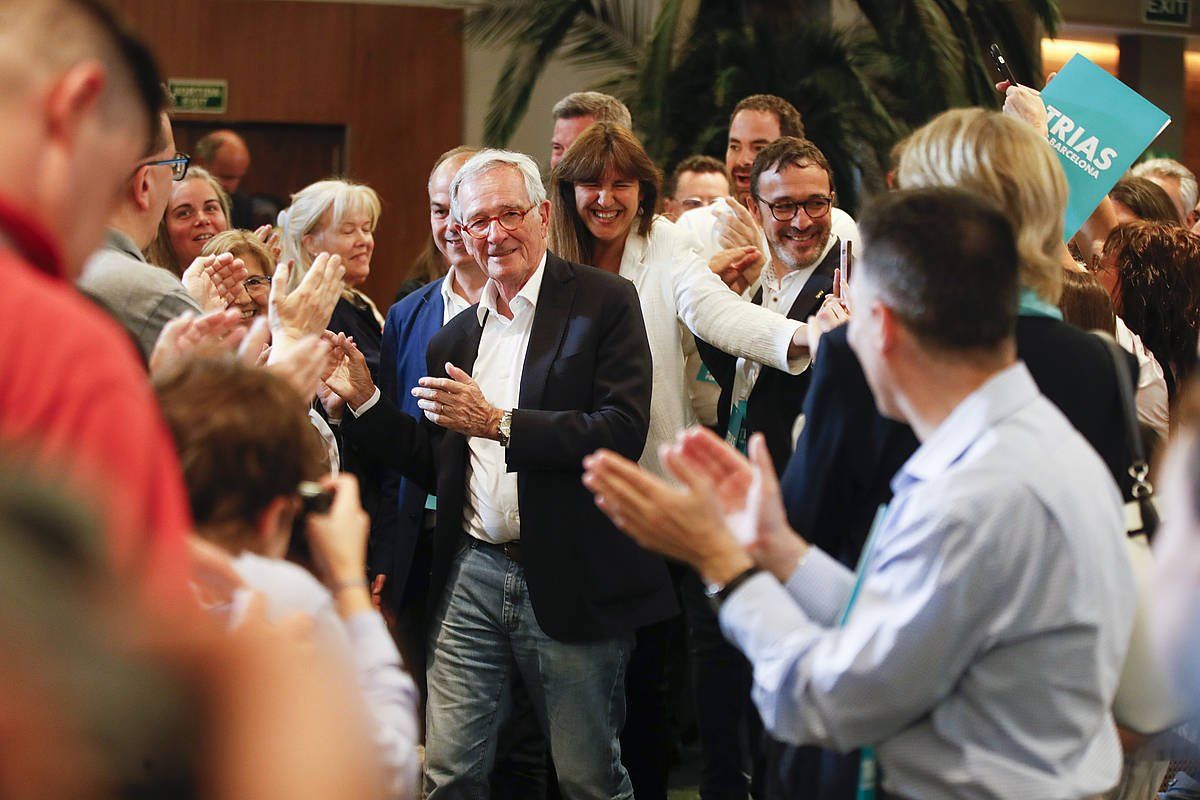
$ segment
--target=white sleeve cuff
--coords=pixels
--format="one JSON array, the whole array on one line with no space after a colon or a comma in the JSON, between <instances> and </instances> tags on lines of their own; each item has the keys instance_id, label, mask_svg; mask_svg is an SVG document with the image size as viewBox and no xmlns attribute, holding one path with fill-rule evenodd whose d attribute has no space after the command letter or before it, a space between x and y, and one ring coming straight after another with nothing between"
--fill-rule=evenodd
<instances>
[{"instance_id":1,"label":"white sleeve cuff","mask_svg":"<svg viewBox=\"0 0 1200 800\"><path fill-rule=\"evenodd\" d=\"M348 403L347 406L355 418L361 417L377 404L382 394L377 386L374 392L370 398L366 401L357 409L353 408Z\"/></svg>"}]
</instances>

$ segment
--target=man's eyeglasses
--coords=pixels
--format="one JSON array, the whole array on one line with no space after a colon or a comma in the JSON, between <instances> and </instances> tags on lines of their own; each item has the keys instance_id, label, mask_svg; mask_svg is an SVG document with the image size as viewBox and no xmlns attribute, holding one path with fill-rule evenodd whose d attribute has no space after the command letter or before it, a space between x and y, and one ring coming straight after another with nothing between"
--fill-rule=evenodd
<instances>
[{"instance_id":1,"label":"man's eyeglasses","mask_svg":"<svg viewBox=\"0 0 1200 800\"><path fill-rule=\"evenodd\" d=\"M271 282L271 276L251 276L242 282L244 287L248 292L254 292L269 289Z\"/></svg>"},{"instance_id":2,"label":"man's eyeglasses","mask_svg":"<svg viewBox=\"0 0 1200 800\"><path fill-rule=\"evenodd\" d=\"M498 215L474 218L460 227L475 239L485 239L489 234L493 222L498 222L505 231L512 232L517 230L528 213L535 208L536 203L523 211L511 210Z\"/></svg>"},{"instance_id":3,"label":"man's eyeglasses","mask_svg":"<svg viewBox=\"0 0 1200 800\"><path fill-rule=\"evenodd\" d=\"M829 213L833 201L833 197L816 196L800 202L792 200L784 200L772 203L757 195L753 195L755 200L764 204L770 209L773 217L778 221L787 222L795 218L801 206L810 219L817 219L823 217Z\"/></svg>"},{"instance_id":4,"label":"man's eyeglasses","mask_svg":"<svg viewBox=\"0 0 1200 800\"><path fill-rule=\"evenodd\" d=\"M177 152L174 157L167 159L144 162L138 166L170 166L172 174L173 181L182 181L186 177L190 161L190 156L186 154Z\"/></svg>"}]
</instances>

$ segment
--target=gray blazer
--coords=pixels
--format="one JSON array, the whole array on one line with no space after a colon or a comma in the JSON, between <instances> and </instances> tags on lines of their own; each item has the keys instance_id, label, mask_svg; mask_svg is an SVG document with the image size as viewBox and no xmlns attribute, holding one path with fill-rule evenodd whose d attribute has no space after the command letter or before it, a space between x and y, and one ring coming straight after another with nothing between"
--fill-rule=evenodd
<instances>
[{"instance_id":1,"label":"gray blazer","mask_svg":"<svg viewBox=\"0 0 1200 800\"><path fill-rule=\"evenodd\" d=\"M129 237L117 230L108 229L104 246L95 252L85 265L77 286L103 303L135 339L144 357L148 360L161 331L167 322L186 311L201 312L200 307L186 291L180 279L166 269L149 264Z\"/></svg>"}]
</instances>

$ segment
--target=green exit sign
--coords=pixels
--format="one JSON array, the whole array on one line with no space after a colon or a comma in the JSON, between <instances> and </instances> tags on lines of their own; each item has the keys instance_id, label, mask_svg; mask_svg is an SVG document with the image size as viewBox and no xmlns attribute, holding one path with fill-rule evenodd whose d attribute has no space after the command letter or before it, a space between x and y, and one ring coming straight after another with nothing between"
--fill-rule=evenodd
<instances>
[{"instance_id":1,"label":"green exit sign","mask_svg":"<svg viewBox=\"0 0 1200 800\"><path fill-rule=\"evenodd\" d=\"M1191 23L1190 0L1144 0L1144 21L1148 23L1187 26Z\"/></svg>"},{"instance_id":2,"label":"green exit sign","mask_svg":"<svg viewBox=\"0 0 1200 800\"><path fill-rule=\"evenodd\" d=\"M168 82L169 91L172 97L175 111L186 113L204 113L223 114L228 110L228 86L225 80L180 79L171 78Z\"/></svg>"}]
</instances>

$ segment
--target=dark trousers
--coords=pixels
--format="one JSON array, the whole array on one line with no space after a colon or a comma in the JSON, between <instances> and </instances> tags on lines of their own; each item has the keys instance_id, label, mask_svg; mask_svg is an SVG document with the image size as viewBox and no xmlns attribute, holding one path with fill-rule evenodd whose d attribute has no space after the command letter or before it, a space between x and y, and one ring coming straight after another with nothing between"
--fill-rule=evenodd
<instances>
[{"instance_id":1,"label":"dark trousers","mask_svg":"<svg viewBox=\"0 0 1200 800\"><path fill-rule=\"evenodd\" d=\"M855 800L858 782L859 751L843 754L813 746L796 746L778 742L764 733L760 746L763 765L763 791L759 797L765 800L790 800L803 797L812 800ZM877 800L886 800L885 796L877 791Z\"/></svg>"},{"instance_id":2,"label":"dark trousers","mask_svg":"<svg viewBox=\"0 0 1200 800\"><path fill-rule=\"evenodd\" d=\"M700 795L703 800L744 800L752 794L758 798L757 781L751 779L761 771L754 766L757 760L757 743L761 733L761 722L750 698L752 675L750 664L738 650L724 639L715 613L696 574L690 570L681 580L681 593L689 628L694 690L702 760Z\"/></svg>"},{"instance_id":3,"label":"dark trousers","mask_svg":"<svg viewBox=\"0 0 1200 800\"><path fill-rule=\"evenodd\" d=\"M633 653L626 672L626 723L620 737L622 762L626 768L637 800L666 800L672 743L672 727L670 721L667 670L674 620L667 620L638 629Z\"/></svg>"}]
</instances>

